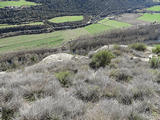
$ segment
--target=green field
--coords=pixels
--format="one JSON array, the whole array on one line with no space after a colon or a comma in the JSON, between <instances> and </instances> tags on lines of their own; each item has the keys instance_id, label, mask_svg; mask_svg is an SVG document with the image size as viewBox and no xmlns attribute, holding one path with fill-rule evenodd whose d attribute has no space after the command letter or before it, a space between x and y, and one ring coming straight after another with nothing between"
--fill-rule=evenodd
<instances>
[{"instance_id":1,"label":"green field","mask_svg":"<svg viewBox=\"0 0 160 120\"><path fill-rule=\"evenodd\" d=\"M155 22L160 22L160 14L159 13L149 14L151 13L146 13L144 14L140 17L137 19L144 21L153 22L157 21Z\"/></svg>"},{"instance_id":2,"label":"green field","mask_svg":"<svg viewBox=\"0 0 160 120\"><path fill-rule=\"evenodd\" d=\"M27 50L43 48L53 48L60 45L64 42L70 40L75 39L81 36L81 35L85 35L89 34L86 30L82 28L80 28L72 30L58 31L50 33L37 34L31 35L22 35L13 37L5 38L0 39L0 53L13 52L11 51Z\"/></svg>"},{"instance_id":3,"label":"green field","mask_svg":"<svg viewBox=\"0 0 160 120\"><path fill-rule=\"evenodd\" d=\"M152 11L160 11L160 5L156 5L158 6L152 6L154 7L147 8L147 10Z\"/></svg>"},{"instance_id":4,"label":"green field","mask_svg":"<svg viewBox=\"0 0 160 120\"><path fill-rule=\"evenodd\" d=\"M79 21L83 20L83 16L65 16L61 17L57 17L49 20L50 22L57 23L61 23L68 22Z\"/></svg>"},{"instance_id":5,"label":"green field","mask_svg":"<svg viewBox=\"0 0 160 120\"><path fill-rule=\"evenodd\" d=\"M92 34L102 33L103 32L115 29L123 28L128 27L132 26L131 25L126 23L120 22L114 20L110 20L106 18L100 21L96 24L88 25L90 26L85 27L86 30Z\"/></svg>"},{"instance_id":6,"label":"green field","mask_svg":"<svg viewBox=\"0 0 160 120\"><path fill-rule=\"evenodd\" d=\"M85 28L88 32L92 34L96 34L101 33L107 31L112 30L112 27L103 25L104 24L92 24L90 25L85 27Z\"/></svg>"},{"instance_id":7,"label":"green field","mask_svg":"<svg viewBox=\"0 0 160 120\"><path fill-rule=\"evenodd\" d=\"M108 31L119 28L128 27L132 25L130 25L125 23L119 22L112 20L105 19L96 24L94 24L81 28L69 30L58 31L50 33L46 33L33 35L23 35L12 37L0 39L0 54L9 52L13 51L28 50L46 48L53 48L61 45L65 42L67 41L76 39L84 35L93 35L105 32L106 31ZM31 25L38 24L42 24L41 22L38 22L34 23L28 23ZM4 25L0 27L8 26L9 25Z\"/></svg>"},{"instance_id":8,"label":"green field","mask_svg":"<svg viewBox=\"0 0 160 120\"><path fill-rule=\"evenodd\" d=\"M5 28L16 27L28 25L43 25L43 22L35 22L31 23L25 24L16 25L12 25L4 24L0 24L0 28Z\"/></svg>"},{"instance_id":9,"label":"green field","mask_svg":"<svg viewBox=\"0 0 160 120\"><path fill-rule=\"evenodd\" d=\"M99 22L99 23L109 26L113 28L121 28L130 27L131 25L127 23L115 21L116 20L110 20L106 18L100 21Z\"/></svg>"},{"instance_id":10,"label":"green field","mask_svg":"<svg viewBox=\"0 0 160 120\"><path fill-rule=\"evenodd\" d=\"M37 5L39 5L33 2L31 2L24 0L20 0L18 1L0 1L0 8L3 8L9 6L18 6L16 7L26 6Z\"/></svg>"}]
</instances>

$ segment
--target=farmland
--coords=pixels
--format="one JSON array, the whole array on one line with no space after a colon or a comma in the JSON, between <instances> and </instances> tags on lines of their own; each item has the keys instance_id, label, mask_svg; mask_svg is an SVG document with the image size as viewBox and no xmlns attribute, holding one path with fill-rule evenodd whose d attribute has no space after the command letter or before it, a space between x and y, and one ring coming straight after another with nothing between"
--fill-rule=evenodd
<instances>
[{"instance_id":1,"label":"farmland","mask_svg":"<svg viewBox=\"0 0 160 120\"><path fill-rule=\"evenodd\" d=\"M96 24L88 25L90 26L85 27L86 30L92 34L95 34L110 30L122 28L130 27L132 25L123 22L119 22L114 20L110 20L107 18L104 19L100 21Z\"/></svg>"},{"instance_id":2,"label":"farmland","mask_svg":"<svg viewBox=\"0 0 160 120\"><path fill-rule=\"evenodd\" d=\"M151 13L146 13L144 14L140 17L137 19L144 21L153 22L157 21L155 22L160 22L160 14L159 13L149 14Z\"/></svg>"},{"instance_id":3,"label":"farmland","mask_svg":"<svg viewBox=\"0 0 160 120\"><path fill-rule=\"evenodd\" d=\"M79 21L83 20L83 16L65 16L61 17L57 17L49 20L51 22L55 23L59 23L70 22Z\"/></svg>"},{"instance_id":4,"label":"farmland","mask_svg":"<svg viewBox=\"0 0 160 120\"><path fill-rule=\"evenodd\" d=\"M154 7L147 8L147 10L152 11L160 11L160 5L156 5L158 6L152 6Z\"/></svg>"},{"instance_id":5,"label":"farmland","mask_svg":"<svg viewBox=\"0 0 160 120\"><path fill-rule=\"evenodd\" d=\"M22 35L13 37L5 38L0 39L0 54L3 53L11 52L12 51L29 50L33 49L50 48L56 47L61 45L65 42L71 40L79 38L80 36L87 35L91 36L116 29L128 28L129 27L141 24L143 23L148 24L155 21L160 22L160 14L152 14L147 13L143 14L138 14L134 15L130 14L123 15L123 14L118 17L114 20L108 19L110 18L105 18L98 22L84 27L75 29L67 30L63 30L45 34L47 33L32 35ZM53 19L49 20L56 23L73 21L74 20L75 21L83 19L83 17L81 16L66 16L62 17L57 17ZM0 28L11 27L19 26L23 26L24 24L18 25L12 25L2 24L1 23ZM40 22L35 22L26 24L25 25L41 25L44 23ZM131 22L126 22L130 20L125 16L131 16L131 18L133 18Z\"/></svg>"},{"instance_id":6,"label":"farmland","mask_svg":"<svg viewBox=\"0 0 160 120\"><path fill-rule=\"evenodd\" d=\"M88 32L84 29L79 28L74 30L60 31L52 32L52 33L31 35L24 35L12 37L0 39L0 53L4 53L13 51L26 50L34 49L45 48L50 48L58 46L62 44L62 43L71 39L75 39L82 35L88 34L86 33Z\"/></svg>"},{"instance_id":7,"label":"farmland","mask_svg":"<svg viewBox=\"0 0 160 120\"><path fill-rule=\"evenodd\" d=\"M60 32L55 32L51 34L47 34L33 35L25 35L13 37L2 39L0 39L0 51L3 52L15 51L18 50L31 49L39 47L51 47L55 45L57 45L63 41L63 40L62 36Z\"/></svg>"},{"instance_id":8,"label":"farmland","mask_svg":"<svg viewBox=\"0 0 160 120\"><path fill-rule=\"evenodd\" d=\"M37 4L33 2L29 2L25 0L20 0L18 1L0 1L0 8L2 8L10 6L14 6L18 7L25 6L37 5Z\"/></svg>"},{"instance_id":9,"label":"farmland","mask_svg":"<svg viewBox=\"0 0 160 120\"><path fill-rule=\"evenodd\" d=\"M123 19L119 19L111 20L109 18L105 18L100 21L97 23L86 26L82 28L75 29L69 30L65 30L53 32L52 33L31 35L23 35L12 37L0 39L0 53L4 53L14 51L27 50L32 49L51 48L56 47L61 45L65 42L71 40L79 38L80 36L87 35L91 36L105 32L112 31L110 30L118 29L127 28L135 25L141 23L145 23L142 21L147 21L148 23L153 22L155 21L160 22L160 14L154 14L144 13L146 14L138 15L137 13L137 16L130 14L135 18L131 20L133 21L136 20L135 24L132 24L132 22L128 22L127 24L126 20L125 14L120 16L123 18ZM62 17L58 17L51 20L50 21L57 23L64 22L75 21L83 19L83 17L81 16L66 16ZM1 23L0 28L11 27L19 26L23 26L24 24L18 25L12 25L2 24ZM26 24L25 25L41 25L44 23L40 22L35 22ZM124 18L125 18L125 20L123 20Z\"/></svg>"},{"instance_id":10,"label":"farmland","mask_svg":"<svg viewBox=\"0 0 160 120\"><path fill-rule=\"evenodd\" d=\"M52 48L60 45L66 41L76 39L81 36L86 35L93 35L101 33L115 29L123 28L126 27L130 27L131 25L126 23L120 22L114 20L110 20L107 18L104 19L95 24L92 24L88 26L81 28L70 30L57 31L55 32L45 34L27 35L23 35L12 37L0 39L0 53L4 53L14 51L24 50L33 49L48 48ZM83 18L82 16L64 16L66 17L61 17L61 21L60 18L55 18L54 22L66 22L66 20L79 20ZM0 28L9 27L14 27L19 25L8 25L2 24L1 26L0 24ZM36 22L34 23L29 23L24 25L40 25L44 23L40 22ZM23 26L24 24L20 25L18 26ZM74 19L71 19L72 18Z\"/></svg>"},{"instance_id":11,"label":"farmland","mask_svg":"<svg viewBox=\"0 0 160 120\"><path fill-rule=\"evenodd\" d=\"M101 24L112 27L113 28L119 28L130 27L131 25L127 23L115 21L116 20L110 20L106 18L98 22Z\"/></svg>"},{"instance_id":12,"label":"farmland","mask_svg":"<svg viewBox=\"0 0 160 120\"><path fill-rule=\"evenodd\" d=\"M4 28L17 27L22 26L29 25L33 26L31 25L43 25L43 22L34 22L26 24L14 25L4 24L0 24L0 28Z\"/></svg>"},{"instance_id":13,"label":"farmland","mask_svg":"<svg viewBox=\"0 0 160 120\"><path fill-rule=\"evenodd\" d=\"M91 25L85 27L85 28L88 32L92 34L96 34L107 31L112 29L112 27L103 25L101 24L93 24Z\"/></svg>"}]
</instances>

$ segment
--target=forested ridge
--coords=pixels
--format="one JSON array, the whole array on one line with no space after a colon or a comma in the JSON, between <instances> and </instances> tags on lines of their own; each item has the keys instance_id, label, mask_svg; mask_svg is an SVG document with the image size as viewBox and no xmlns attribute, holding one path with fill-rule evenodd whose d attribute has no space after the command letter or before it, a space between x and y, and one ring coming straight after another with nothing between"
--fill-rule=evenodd
<instances>
[{"instance_id":1,"label":"forested ridge","mask_svg":"<svg viewBox=\"0 0 160 120\"><path fill-rule=\"evenodd\" d=\"M103 11L105 12L101 15L107 15L113 13L125 11L129 9L133 9L145 6L148 6L152 4L152 0L44 0L27 0L30 1L35 2L40 4L41 5L34 6L18 9L10 9L6 8L0 9L0 23L6 23L15 24L24 22L35 21L42 21L46 19L52 18L57 16L66 15L85 14L93 15L97 15Z\"/></svg>"}]
</instances>

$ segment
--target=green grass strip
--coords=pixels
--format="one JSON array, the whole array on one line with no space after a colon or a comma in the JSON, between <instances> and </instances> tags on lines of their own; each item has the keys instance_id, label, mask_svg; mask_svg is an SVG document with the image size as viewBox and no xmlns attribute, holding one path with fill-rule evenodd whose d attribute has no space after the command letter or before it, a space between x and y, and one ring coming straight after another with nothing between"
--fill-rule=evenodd
<instances>
[{"instance_id":1,"label":"green grass strip","mask_svg":"<svg viewBox=\"0 0 160 120\"><path fill-rule=\"evenodd\" d=\"M4 24L0 24L0 28L4 28L17 27L28 25L32 25L30 26L35 25L43 25L43 22L34 22L32 23L24 24L16 25L12 25Z\"/></svg>"},{"instance_id":2,"label":"green grass strip","mask_svg":"<svg viewBox=\"0 0 160 120\"><path fill-rule=\"evenodd\" d=\"M49 20L50 22L57 23L61 23L68 22L79 21L83 20L83 16L65 16L61 17L57 17Z\"/></svg>"},{"instance_id":3,"label":"green grass strip","mask_svg":"<svg viewBox=\"0 0 160 120\"><path fill-rule=\"evenodd\" d=\"M12 6L20 7L22 6L26 6L39 5L33 2L31 2L24 0L20 0L18 1L0 1L0 8L2 8Z\"/></svg>"},{"instance_id":4,"label":"green grass strip","mask_svg":"<svg viewBox=\"0 0 160 120\"><path fill-rule=\"evenodd\" d=\"M147 10L152 11L160 11L160 5L156 5L158 6L152 6L154 7L147 8Z\"/></svg>"},{"instance_id":5,"label":"green grass strip","mask_svg":"<svg viewBox=\"0 0 160 120\"><path fill-rule=\"evenodd\" d=\"M160 22L160 14L159 13L149 14L151 13L146 13L144 14L140 17L137 19L150 22L156 22L154 21L159 22Z\"/></svg>"}]
</instances>

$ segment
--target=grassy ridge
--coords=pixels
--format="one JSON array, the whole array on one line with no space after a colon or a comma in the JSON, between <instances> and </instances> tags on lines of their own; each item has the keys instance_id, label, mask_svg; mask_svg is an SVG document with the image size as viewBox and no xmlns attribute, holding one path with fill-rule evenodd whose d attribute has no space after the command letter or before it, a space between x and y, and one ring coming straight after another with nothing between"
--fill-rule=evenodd
<instances>
[{"instance_id":1,"label":"grassy ridge","mask_svg":"<svg viewBox=\"0 0 160 120\"><path fill-rule=\"evenodd\" d=\"M150 22L154 22L157 21L155 22L160 22L160 14L158 13L151 14L147 13L144 14L140 17L137 19Z\"/></svg>"},{"instance_id":2,"label":"grassy ridge","mask_svg":"<svg viewBox=\"0 0 160 120\"><path fill-rule=\"evenodd\" d=\"M152 11L160 11L160 5L156 5L158 6L152 6L154 7L147 8L147 10Z\"/></svg>"},{"instance_id":3,"label":"grassy ridge","mask_svg":"<svg viewBox=\"0 0 160 120\"><path fill-rule=\"evenodd\" d=\"M31 2L24 0L20 0L18 1L0 1L0 8L3 8L9 6L18 6L16 7L26 6L37 5L39 5L33 2Z\"/></svg>"},{"instance_id":4,"label":"grassy ridge","mask_svg":"<svg viewBox=\"0 0 160 120\"><path fill-rule=\"evenodd\" d=\"M50 22L57 23L61 23L68 22L79 21L83 20L83 16L65 16L61 17L57 17L49 20Z\"/></svg>"}]
</instances>

